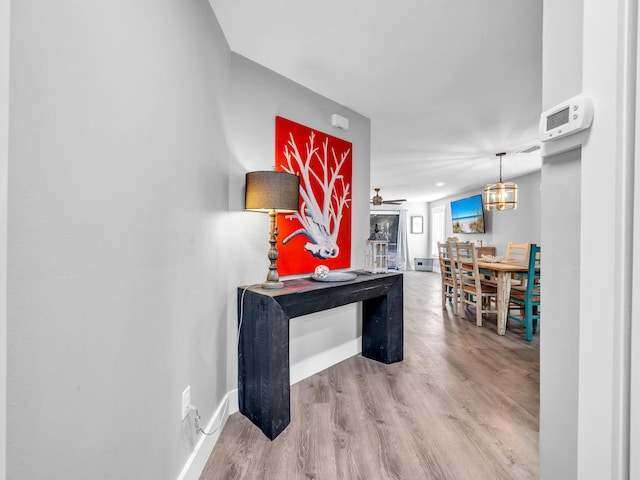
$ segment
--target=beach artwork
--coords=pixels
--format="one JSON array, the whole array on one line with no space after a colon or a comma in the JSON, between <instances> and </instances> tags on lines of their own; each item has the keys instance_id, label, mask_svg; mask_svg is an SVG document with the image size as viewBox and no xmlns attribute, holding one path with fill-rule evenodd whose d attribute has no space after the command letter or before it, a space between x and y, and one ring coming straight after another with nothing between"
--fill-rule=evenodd
<instances>
[{"instance_id":1,"label":"beach artwork","mask_svg":"<svg viewBox=\"0 0 640 480\"><path fill-rule=\"evenodd\" d=\"M463 233L485 233L485 229L483 212L482 199L482 195L478 195L451 202L452 224L454 234Z\"/></svg>"}]
</instances>

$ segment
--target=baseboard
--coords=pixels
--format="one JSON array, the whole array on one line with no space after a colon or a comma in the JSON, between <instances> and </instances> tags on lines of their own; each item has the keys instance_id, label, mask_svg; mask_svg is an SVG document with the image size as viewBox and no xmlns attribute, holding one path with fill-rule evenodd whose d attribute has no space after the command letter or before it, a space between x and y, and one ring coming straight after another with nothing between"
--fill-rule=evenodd
<instances>
[{"instance_id":1,"label":"baseboard","mask_svg":"<svg viewBox=\"0 0 640 480\"><path fill-rule=\"evenodd\" d=\"M201 434L199 439L178 477L177 480L198 480L215 445L230 414L238 412L237 388L227 393L218 406L204 430L208 432L215 431L213 435L207 435Z\"/></svg>"},{"instance_id":2,"label":"baseboard","mask_svg":"<svg viewBox=\"0 0 640 480\"><path fill-rule=\"evenodd\" d=\"M208 432L218 428L212 436L201 435L192 453L176 480L198 480L229 416L239 411L238 396L238 391L235 389L228 392L218 406L204 430ZM290 366L290 383L294 384L361 352L362 339L360 337Z\"/></svg>"},{"instance_id":3,"label":"baseboard","mask_svg":"<svg viewBox=\"0 0 640 480\"><path fill-rule=\"evenodd\" d=\"M359 354L362 350L362 337L358 337L334 348L324 351L314 356L297 363L290 366L290 383L294 384L346 359Z\"/></svg>"},{"instance_id":4,"label":"baseboard","mask_svg":"<svg viewBox=\"0 0 640 480\"><path fill-rule=\"evenodd\" d=\"M239 407L238 392L237 388L232 390L227 393L228 403L228 414L231 415L239 411Z\"/></svg>"}]
</instances>

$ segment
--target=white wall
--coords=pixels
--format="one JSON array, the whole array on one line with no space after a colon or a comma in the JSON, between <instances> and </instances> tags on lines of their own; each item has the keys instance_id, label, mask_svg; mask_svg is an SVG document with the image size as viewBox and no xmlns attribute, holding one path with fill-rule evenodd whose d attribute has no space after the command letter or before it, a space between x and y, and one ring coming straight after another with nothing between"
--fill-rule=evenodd
<instances>
[{"instance_id":1,"label":"white wall","mask_svg":"<svg viewBox=\"0 0 640 480\"><path fill-rule=\"evenodd\" d=\"M427 203L423 202L408 202L401 207L407 210L408 233L407 231L409 254L409 258L412 266L415 267L414 262L415 258L430 258L428 239L428 235L430 224L430 217ZM411 216L423 216L423 234L411 233Z\"/></svg>"},{"instance_id":2,"label":"white wall","mask_svg":"<svg viewBox=\"0 0 640 480\"><path fill-rule=\"evenodd\" d=\"M553 279L551 285L544 284L545 316L541 336L540 478L597 478L628 479L628 393L631 286L632 178L634 154L635 91L637 28L637 2L585 0L573 0L565 2L544 2L543 110L582 91L593 99L595 113L592 128L581 137L582 149L547 156L543 169L543 242L547 252L558 252L554 263L546 255L543 259L545 277ZM574 219L558 220L551 206L573 201L574 189L566 190L567 182L580 185L580 206ZM561 222L563 228L580 229L580 257L560 255L567 247L567 240L556 232ZM593 255L604 251L609 261L593 262ZM566 188L553 192L548 188L553 182ZM555 335L564 335L563 341L547 339ZM579 280L579 292L575 292L577 276Z\"/></svg>"},{"instance_id":3,"label":"white wall","mask_svg":"<svg viewBox=\"0 0 640 480\"><path fill-rule=\"evenodd\" d=\"M578 421L578 477L628 479L628 391L631 296L632 220L632 172L637 165L634 141L636 120L634 107L635 95L637 28L637 2L619 0L606 5L596 0L584 0L583 71L583 89L594 100L594 123L582 154L582 188L580 324L580 359ZM609 261L596 266L591 257L597 251L610 252ZM604 195L593 195L597 190Z\"/></svg>"},{"instance_id":4,"label":"white wall","mask_svg":"<svg viewBox=\"0 0 640 480\"><path fill-rule=\"evenodd\" d=\"M578 406L579 350L580 313L579 309L580 261L580 212L581 150L577 149L567 153L549 157L543 160L543 178L542 240L544 245L543 260L545 279L543 294L545 298L544 319L541 326L540 409L540 479L564 478L568 480L577 478ZM564 2L545 2L543 12L543 111L582 91L582 16L583 0L572 0Z\"/></svg>"},{"instance_id":5,"label":"white wall","mask_svg":"<svg viewBox=\"0 0 640 480\"><path fill-rule=\"evenodd\" d=\"M9 148L8 275L8 355L7 470L11 480L110 478L175 479L196 443L192 423L180 421L180 394L188 383L203 418L208 418L227 392L227 272L235 266L228 254L228 154L222 115L230 71L230 51L207 1L156 2L152 0L95 2L25 0L11 4L11 110Z\"/></svg>"},{"instance_id":6,"label":"white wall","mask_svg":"<svg viewBox=\"0 0 640 480\"><path fill-rule=\"evenodd\" d=\"M576 407L578 396L580 312L578 308L580 292L580 149L576 149L545 160L542 172L543 187L542 202L542 262L544 273L542 292L544 299L544 316L541 321L540 336L541 371L540 376L540 478L545 479L564 478L568 479L577 478L577 444L578 413Z\"/></svg>"},{"instance_id":7,"label":"white wall","mask_svg":"<svg viewBox=\"0 0 640 480\"><path fill-rule=\"evenodd\" d=\"M541 175L539 171L530 174L504 180L515 182L518 186L518 207L514 210L498 212L490 212L484 211L485 227L486 234L455 234L460 240L477 242L482 241L483 246L495 246L497 255L505 255L507 246L509 241L519 243L530 242L539 244L541 240L540 229L541 201ZM452 201L483 193L481 188L431 202L428 207L445 206L446 237L454 236L451 215L450 203Z\"/></svg>"}]
</instances>

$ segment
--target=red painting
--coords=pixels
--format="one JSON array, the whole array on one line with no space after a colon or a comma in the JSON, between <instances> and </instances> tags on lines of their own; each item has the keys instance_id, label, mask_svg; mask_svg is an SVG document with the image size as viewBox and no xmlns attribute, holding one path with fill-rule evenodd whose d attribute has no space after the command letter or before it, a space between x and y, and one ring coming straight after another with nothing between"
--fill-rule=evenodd
<instances>
[{"instance_id":1,"label":"red painting","mask_svg":"<svg viewBox=\"0 0 640 480\"><path fill-rule=\"evenodd\" d=\"M349 268L351 264L351 227L352 143L309 128L281 117L276 117L276 170L297 174L300 178L300 194L299 211L294 214L278 214L278 271L281 276L313 272L318 265L325 265L331 269Z\"/></svg>"}]
</instances>

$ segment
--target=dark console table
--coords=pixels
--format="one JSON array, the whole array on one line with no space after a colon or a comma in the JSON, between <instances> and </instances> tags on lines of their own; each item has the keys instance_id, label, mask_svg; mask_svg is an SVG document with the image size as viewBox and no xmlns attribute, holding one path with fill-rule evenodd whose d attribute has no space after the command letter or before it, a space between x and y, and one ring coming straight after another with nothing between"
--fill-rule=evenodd
<instances>
[{"instance_id":1,"label":"dark console table","mask_svg":"<svg viewBox=\"0 0 640 480\"><path fill-rule=\"evenodd\" d=\"M346 282L318 282L308 278L285 281L284 288L277 290L265 290L258 285L238 288L238 313L243 315L238 348L238 376L239 410L257 426L272 440L278 436L290 422L289 322L292 318L356 302L363 301L362 356L387 364L403 361L403 277L401 273L370 274L365 272L358 272L357 278Z\"/></svg>"}]
</instances>

